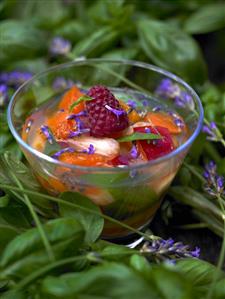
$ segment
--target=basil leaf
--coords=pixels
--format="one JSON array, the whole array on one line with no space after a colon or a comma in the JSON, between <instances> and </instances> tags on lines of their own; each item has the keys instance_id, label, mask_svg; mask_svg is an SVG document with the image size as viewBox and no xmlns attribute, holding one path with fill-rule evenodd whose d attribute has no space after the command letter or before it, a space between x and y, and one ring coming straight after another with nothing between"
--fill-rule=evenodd
<instances>
[{"instance_id":1,"label":"basil leaf","mask_svg":"<svg viewBox=\"0 0 225 299\"><path fill-rule=\"evenodd\" d=\"M11 264L16 261L20 260L30 254L43 248L43 243L42 243L40 234L37 228L32 228L18 236L9 243L5 249L0 262L2 268ZM80 223L76 220L71 218L61 218L52 220L43 225L43 227L49 240L53 245L68 238L72 237L76 234L81 244L82 237L84 234L84 230Z\"/></svg>"},{"instance_id":2,"label":"basil leaf","mask_svg":"<svg viewBox=\"0 0 225 299\"><path fill-rule=\"evenodd\" d=\"M46 47L46 41L45 36L43 32L36 28L32 24L23 21L9 20L5 20L0 23L1 46L0 57L0 63L4 63L4 66L7 62L11 62L16 60L32 58L34 56L42 52Z\"/></svg>"},{"instance_id":3,"label":"basil leaf","mask_svg":"<svg viewBox=\"0 0 225 299\"><path fill-rule=\"evenodd\" d=\"M223 3L215 3L217 4L213 4L203 5L196 11L191 15L187 19L184 24L184 30L189 33L192 34L198 34L211 32L219 29L225 27L225 4Z\"/></svg>"},{"instance_id":4,"label":"basil leaf","mask_svg":"<svg viewBox=\"0 0 225 299\"><path fill-rule=\"evenodd\" d=\"M138 32L141 46L148 57L155 63L161 67L176 73L185 79L196 84L202 84L206 79L206 66L200 49L197 43L193 38L174 26L158 21L145 19L138 22Z\"/></svg>"},{"instance_id":5,"label":"basil leaf","mask_svg":"<svg viewBox=\"0 0 225 299\"><path fill-rule=\"evenodd\" d=\"M72 59L80 56L86 56L91 57L98 56L108 49L111 48L118 38L118 33L116 30L109 26L105 26L95 32L89 36L88 36L76 44L76 45L72 51L71 55Z\"/></svg>"},{"instance_id":6,"label":"basil leaf","mask_svg":"<svg viewBox=\"0 0 225 299\"><path fill-rule=\"evenodd\" d=\"M80 103L84 101L89 101L94 100L92 98L86 95L79 97L78 100L77 100L72 104L71 105L69 109L69 111L70 113L73 109L75 107Z\"/></svg>"},{"instance_id":7,"label":"basil leaf","mask_svg":"<svg viewBox=\"0 0 225 299\"><path fill-rule=\"evenodd\" d=\"M126 142L140 140L157 140L162 138L161 135L154 134L150 133L142 133L136 132L132 134L127 136L122 137L117 139L118 142Z\"/></svg>"},{"instance_id":8,"label":"basil leaf","mask_svg":"<svg viewBox=\"0 0 225 299\"><path fill-rule=\"evenodd\" d=\"M66 206L67 205L60 204L59 206L60 214L65 217L72 217L80 222L85 228L86 233L85 237L85 241L88 243L94 242L100 235L102 231L104 224L104 219L100 216L87 212L82 211L79 209L74 208ZM81 206L86 207L94 211L101 212L99 208L86 197L78 193L66 192L61 195L61 198L67 201L76 203L77 204Z\"/></svg>"}]
</instances>

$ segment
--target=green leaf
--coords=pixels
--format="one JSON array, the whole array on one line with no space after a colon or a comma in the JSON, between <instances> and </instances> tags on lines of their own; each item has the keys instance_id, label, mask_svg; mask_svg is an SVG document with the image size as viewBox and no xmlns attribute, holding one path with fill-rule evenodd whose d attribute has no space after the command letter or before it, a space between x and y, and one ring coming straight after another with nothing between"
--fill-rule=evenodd
<instances>
[{"instance_id":1,"label":"green leaf","mask_svg":"<svg viewBox=\"0 0 225 299\"><path fill-rule=\"evenodd\" d=\"M198 34L211 32L222 28L225 27L225 4L223 3L217 3L213 4L207 4L203 5L196 11L191 15L188 17L184 24L184 30L189 33L192 34Z\"/></svg>"},{"instance_id":2,"label":"green leaf","mask_svg":"<svg viewBox=\"0 0 225 299\"><path fill-rule=\"evenodd\" d=\"M88 243L94 242L100 235L102 231L104 224L104 219L98 215L87 212L81 211L80 209L72 208L62 204L59 205L60 214L65 217L72 217L77 220L82 224L86 231L85 240ZM61 199L71 202L73 202L81 206L86 207L94 211L101 213L100 209L94 204L86 197L78 193L66 192L61 195Z\"/></svg>"},{"instance_id":3,"label":"green leaf","mask_svg":"<svg viewBox=\"0 0 225 299\"><path fill-rule=\"evenodd\" d=\"M7 246L2 256L0 264L2 268L6 266L13 263L14 261L19 260L33 252L37 251L44 248L43 245L40 234L37 228L33 228L28 230L11 241ZM68 218L60 218L58 219L52 220L46 223L43 227L45 231L48 238L52 245L71 237L76 236L79 243L83 236L84 230L80 223L74 219Z\"/></svg>"},{"instance_id":4,"label":"green leaf","mask_svg":"<svg viewBox=\"0 0 225 299\"><path fill-rule=\"evenodd\" d=\"M0 239L0 255L3 252L8 242L9 242L15 237L19 234L17 227L14 228L14 227L4 223L1 220L0 218L0 232L1 232Z\"/></svg>"},{"instance_id":5,"label":"green leaf","mask_svg":"<svg viewBox=\"0 0 225 299\"><path fill-rule=\"evenodd\" d=\"M57 298L67 298L69 299L76 298L80 295L85 298L109 298L120 298L126 299L130 298L153 299L158 299L159 297L154 296L154 293L151 288L151 284L147 284L144 280L130 269L122 264L110 263L105 262L103 265L96 266L84 272L78 273L65 274L60 277L49 277L45 278L42 284L42 289L43 295L48 294L56 297Z\"/></svg>"},{"instance_id":6,"label":"green leaf","mask_svg":"<svg viewBox=\"0 0 225 299\"><path fill-rule=\"evenodd\" d=\"M11 20L5 20L0 23L1 46L0 57L0 64L5 64L14 60L25 59L31 58L41 52L46 48L46 41L45 36L42 31L37 29L30 23L25 22L21 21Z\"/></svg>"},{"instance_id":7,"label":"green leaf","mask_svg":"<svg viewBox=\"0 0 225 299\"><path fill-rule=\"evenodd\" d=\"M145 257L143 256L137 255L139 254L135 254L131 256L130 261L130 266L135 270L139 272L143 272L141 273L148 272L151 268L151 267L149 263Z\"/></svg>"},{"instance_id":8,"label":"green leaf","mask_svg":"<svg viewBox=\"0 0 225 299\"><path fill-rule=\"evenodd\" d=\"M146 54L153 62L161 67L176 73L190 82L197 84L202 84L206 79L206 66L198 44L196 43L194 39L174 26L169 25L163 22L145 19L140 21L138 24L138 32L141 45Z\"/></svg>"},{"instance_id":9,"label":"green leaf","mask_svg":"<svg viewBox=\"0 0 225 299\"><path fill-rule=\"evenodd\" d=\"M28 298L26 293L23 292L25 291L21 291L12 290L8 291L7 292L2 294L1 297L1 299L26 299Z\"/></svg>"},{"instance_id":10,"label":"green leaf","mask_svg":"<svg viewBox=\"0 0 225 299\"><path fill-rule=\"evenodd\" d=\"M37 59L23 60L15 61L6 68L10 71L17 69L21 71L27 71L33 74L35 74L43 71L48 67L47 63L44 58L35 58Z\"/></svg>"},{"instance_id":11,"label":"green leaf","mask_svg":"<svg viewBox=\"0 0 225 299\"><path fill-rule=\"evenodd\" d=\"M96 57L103 53L106 50L113 46L113 45L116 41L118 37L118 32L114 29L109 26L105 26L98 30L93 33L76 44L76 45L73 49L71 55L71 57L75 58L81 56Z\"/></svg>"},{"instance_id":12,"label":"green leaf","mask_svg":"<svg viewBox=\"0 0 225 299\"><path fill-rule=\"evenodd\" d=\"M73 103L72 103L69 109L69 113L70 112L72 111L74 107L76 107L79 103L93 100L92 98L86 95L80 97Z\"/></svg>"},{"instance_id":13,"label":"green leaf","mask_svg":"<svg viewBox=\"0 0 225 299\"><path fill-rule=\"evenodd\" d=\"M142 133L136 132L132 134L127 136L122 137L117 139L118 142L126 142L140 140L150 140L161 139L161 136L156 134L148 133Z\"/></svg>"},{"instance_id":14,"label":"green leaf","mask_svg":"<svg viewBox=\"0 0 225 299\"><path fill-rule=\"evenodd\" d=\"M213 296L213 299L224 299L225 297L225 279L223 279L216 283L215 290L213 294L214 298Z\"/></svg>"},{"instance_id":15,"label":"green leaf","mask_svg":"<svg viewBox=\"0 0 225 299\"><path fill-rule=\"evenodd\" d=\"M8 194L4 194L6 195L0 196L0 208L6 207L8 204L10 199Z\"/></svg>"},{"instance_id":16,"label":"green leaf","mask_svg":"<svg viewBox=\"0 0 225 299\"><path fill-rule=\"evenodd\" d=\"M57 36L61 36L73 42L76 42L80 40L90 32L89 27L88 29L85 23L85 25L79 21L77 20L71 20L57 28L54 32L55 35Z\"/></svg>"},{"instance_id":17,"label":"green leaf","mask_svg":"<svg viewBox=\"0 0 225 299\"><path fill-rule=\"evenodd\" d=\"M215 266L205 261L200 260L196 259L184 259L179 261L178 260L177 267L178 269L184 273L185 273L185 277L186 277L191 281L193 286L195 286L199 288L205 287L207 290L211 283L215 274L217 270ZM225 273L222 271L219 272L218 280L220 280L225 277Z\"/></svg>"}]
</instances>

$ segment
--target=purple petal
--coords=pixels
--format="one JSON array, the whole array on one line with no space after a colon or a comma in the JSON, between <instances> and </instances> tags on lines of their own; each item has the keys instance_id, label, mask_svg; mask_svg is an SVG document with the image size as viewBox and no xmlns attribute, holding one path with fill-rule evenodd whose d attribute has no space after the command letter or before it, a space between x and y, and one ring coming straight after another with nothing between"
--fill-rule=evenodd
<instances>
[{"instance_id":1,"label":"purple petal","mask_svg":"<svg viewBox=\"0 0 225 299\"><path fill-rule=\"evenodd\" d=\"M106 106L104 107L113 113L118 117L121 115L126 114L126 111L124 110L120 110L113 108L108 105L104 105Z\"/></svg>"},{"instance_id":2,"label":"purple petal","mask_svg":"<svg viewBox=\"0 0 225 299\"><path fill-rule=\"evenodd\" d=\"M52 155L52 158L57 159L64 153L68 152L71 153L75 152L75 149L70 147L66 148L65 148L59 151Z\"/></svg>"},{"instance_id":3,"label":"purple petal","mask_svg":"<svg viewBox=\"0 0 225 299\"><path fill-rule=\"evenodd\" d=\"M50 130L48 126L44 125L42 125L41 128L42 133L43 133L51 145L53 143L54 139L51 133L50 134Z\"/></svg>"},{"instance_id":4,"label":"purple petal","mask_svg":"<svg viewBox=\"0 0 225 299\"><path fill-rule=\"evenodd\" d=\"M49 50L51 54L55 56L58 55L65 55L69 53L71 49L72 46L69 40L67 40L61 37L56 37L52 39Z\"/></svg>"},{"instance_id":5,"label":"purple petal","mask_svg":"<svg viewBox=\"0 0 225 299\"><path fill-rule=\"evenodd\" d=\"M137 103L134 101L130 99L127 101L128 106L129 106L134 109L137 107Z\"/></svg>"},{"instance_id":6,"label":"purple petal","mask_svg":"<svg viewBox=\"0 0 225 299\"><path fill-rule=\"evenodd\" d=\"M136 159L138 156L138 152L135 144L134 144L131 149L130 154L133 159Z\"/></svg>"}]
</instances>

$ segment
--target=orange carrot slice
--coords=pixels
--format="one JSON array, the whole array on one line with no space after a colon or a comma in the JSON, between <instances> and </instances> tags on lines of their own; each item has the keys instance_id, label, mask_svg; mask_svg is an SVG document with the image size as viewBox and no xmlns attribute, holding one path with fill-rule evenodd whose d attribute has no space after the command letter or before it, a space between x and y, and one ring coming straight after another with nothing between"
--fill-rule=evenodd
<instances>
[{"instance_id":1,"label":"orange carrot slice","mask_svg":"<svg viewBox=\"0 0 225 299\"><path fill-rule=\"evenodd\" d=\"M178 134L182 132L183 128L176 126L175 122L174 124L174 120L173 116L169 115L165 113L160 113L162 112L156 113L152 112L148 112L144 119L144 121L146 121L150 123L151 125L156 126L164 127L168 129L171 134Z\"/></svg>"},{"instance_id":2,"label":"orange carrot slice","mask_svg":"<svg viewBox=\"0 0 225 299\"><path fill-rule=\"evenodd\" d=\"M62 99L59 104L58 108L60 109L69 110L71 105L76 101L82 96L85 95L75 86L73 86L70 90L66 92L62 98ZM84 110L85 106L84 107L84 102L80 102L78 105L73 108L71 112L76 114Z\"/></svg>"}]
</instances>

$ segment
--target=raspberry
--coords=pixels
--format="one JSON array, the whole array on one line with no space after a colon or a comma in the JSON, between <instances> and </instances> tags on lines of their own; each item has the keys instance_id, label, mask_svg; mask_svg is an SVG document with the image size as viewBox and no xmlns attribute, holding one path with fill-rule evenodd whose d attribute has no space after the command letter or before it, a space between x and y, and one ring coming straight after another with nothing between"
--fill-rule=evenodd
<instances>
[{"instance_id":1,"label":"raspberry","mask_svg":"<svg viewBox=\"0 0 225 299\"><path fill-rule=\"evenodd\" d=\"M150 129L151 133L155 134L159 133L162 137L162 139L156 140L147 141L143 140L141 141L137 141L141 146L148 160L153 160L170 153L170 152L174 150L174 146L169 130L166 128L158 126L154 127L147 127L148 128ZM137 127L133 129L135 130L133 131L144 133L146 132L146 127L141 127Z\"/></svg>"},{"instance_id":2,"label":"raspberry","mask_svg":"<svg viewBox=\"0 0 225 299\"><path fill-rule=\"evenodd\" d=\"M119 102L109 90L105 87L100 85L92 87L89 91L87 95L94 99L86 102L86 109L88 113L89 122L90 128L90 135L97 137L109 137L115 133L119 132L123 130L128 127L129 123L128 122L128 118L127 114L125 110L121 108Z\"/></svg>"}]
</instances>

